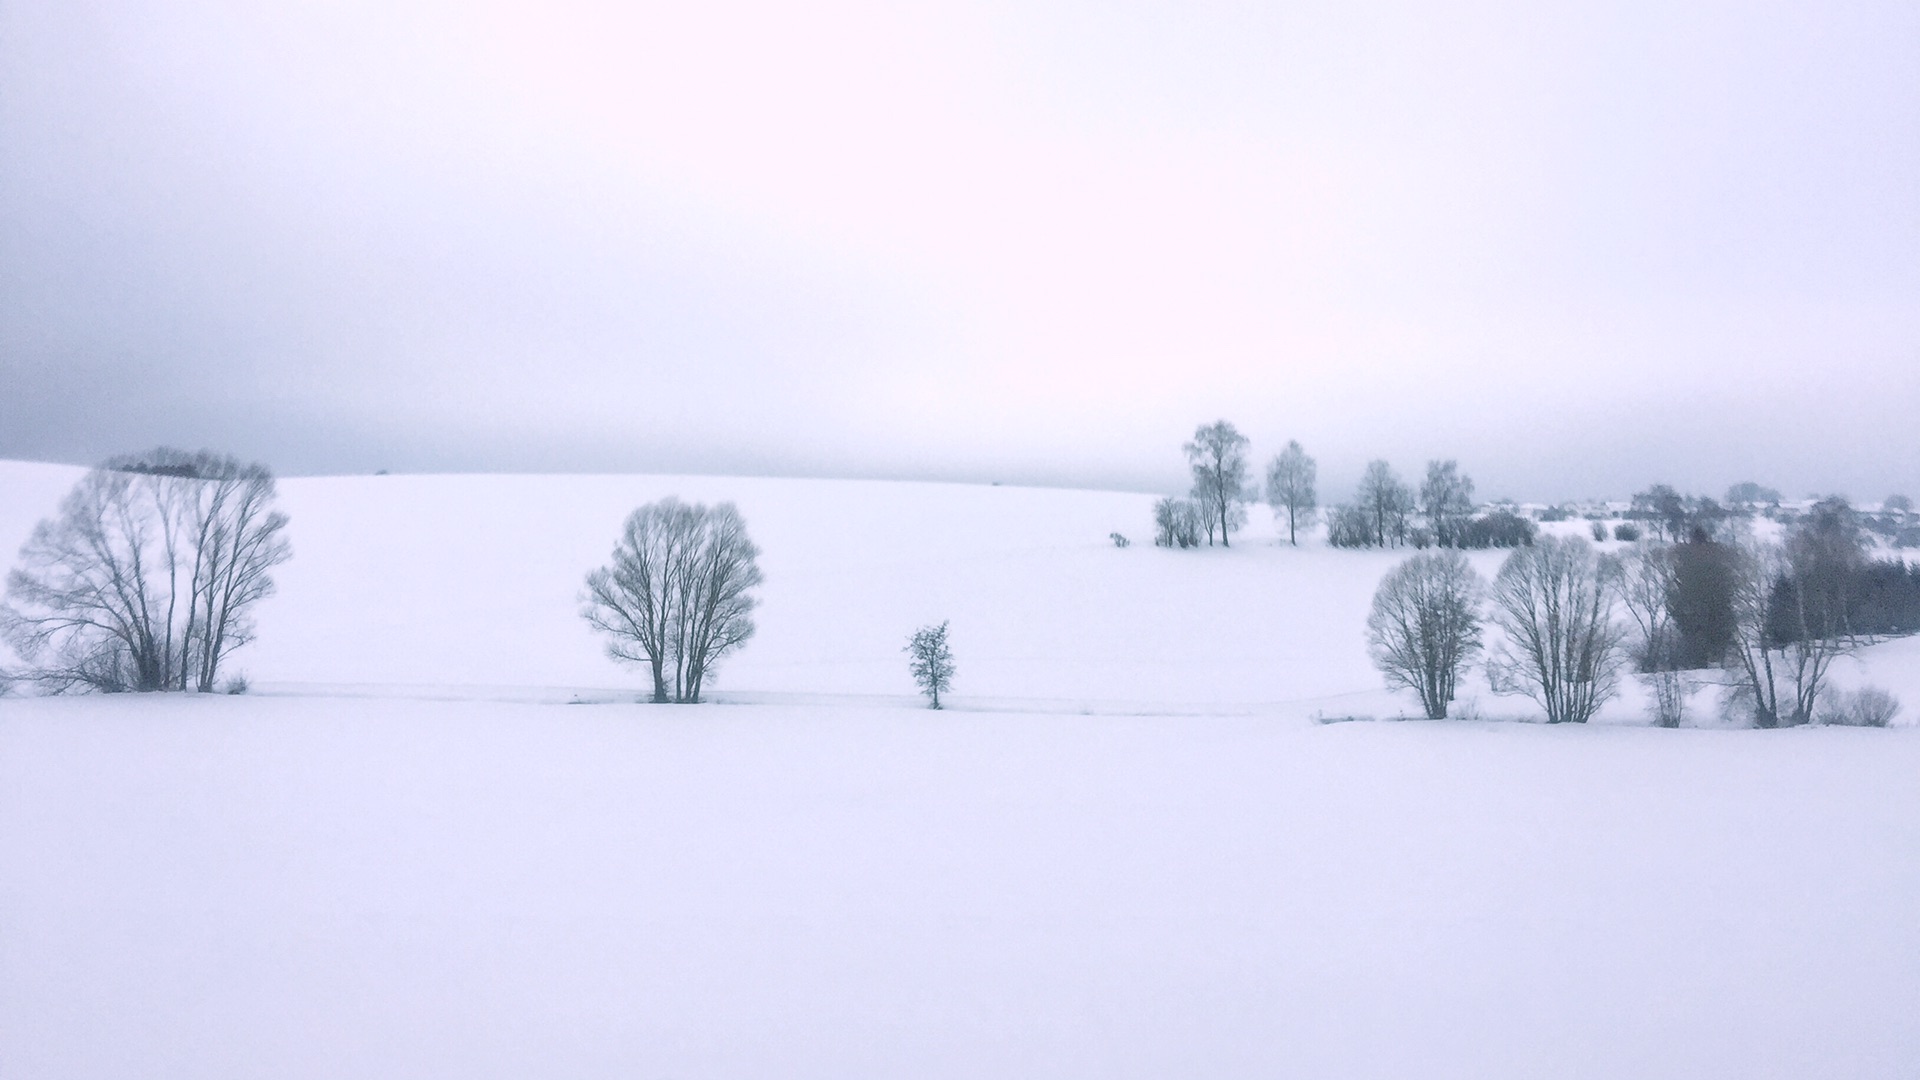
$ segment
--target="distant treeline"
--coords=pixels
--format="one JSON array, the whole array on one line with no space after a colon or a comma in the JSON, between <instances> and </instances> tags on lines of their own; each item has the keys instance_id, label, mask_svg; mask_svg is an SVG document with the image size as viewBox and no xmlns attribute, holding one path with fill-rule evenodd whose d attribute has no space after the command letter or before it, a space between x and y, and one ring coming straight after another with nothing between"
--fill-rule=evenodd
<instances>
[{"instance_id":1,"label":"distant treeline","mask_svg":"<svg viewBox=\"0 0 1920 1080\"><path fill-rule=\"evenodd\" d=\"M1890 496L1873 512L1860 511L1838 496L1789 507L1777 490L1743 481L1718 500L1657 483L1620 505L1578 511L1567 504L1526 514L1514 503L1479 504L1472 479L1452 460L1431 460L1418 487L1406 482L1383 460L1370 461L1351 500L1325 509L1326 541L1336 548L1513 549L1494 584L1493 624L1503 629L1503 660L1488 662L1493 683L1535 695L1551 720L1584 720L1609 693L1615 663L1631 667L1654 684L1657 723L1677 725L1684 706L1684 673L1716 669L1734 707L1765 727L1837 718L1834 722L1884 723L1897 705L1881 690L1845 697L1829 690L1826 675L1833 658L1877 637L1920 633L1920 565L1875 553L1882 547L1920 546L1920 522L1906 496ZM1479 647L1482 582L1459 554L1443 551L1413 557L1389 574L1376 596L1370 643L1390 684L1418 691L1430 717L1445 717L1456 677ZM1263 490L1248 479L1248 440L1225 420L1200 427L1185 448L1194 480L1187 498L1163 498L1155 506L1156 544L1182 548L1222 544L1247 521L1246 504L1265 498L1293 544L1320 512L1315 463L1296 440L1270 462ZM1566 522L1585 517L1592 542L1616 541L1629 546L1592 550L1585 536L1541 536L1538 522ZM1760 516L1778 524L1780 541L1754 523Z\"/></svg>"}]
</instances>

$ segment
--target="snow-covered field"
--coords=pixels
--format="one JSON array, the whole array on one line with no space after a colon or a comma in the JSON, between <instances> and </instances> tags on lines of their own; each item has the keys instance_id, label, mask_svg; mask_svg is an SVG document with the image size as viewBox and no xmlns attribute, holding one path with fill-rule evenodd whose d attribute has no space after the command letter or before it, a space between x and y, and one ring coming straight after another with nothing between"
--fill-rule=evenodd
<instances>
[{"instance_id":1,"label":"snow-covered field","mask_svg":"<svg viewBox=\"0 0 1920 1080\"><path fill-rule=\"evenodd\" d=\"M1647 730L1629 698L1588 729L1491 722L1312 724L1311 715L1393 715L1413 706L1381 691L1360 639L1372 586L1399 555L1282 548L1262 526L1227 551L1167 552L1149 546L1146 495L914 484L638 477L365 477L282 481L296 554L261 613L261 641L236 659L256 687L248 697L0 699L0 1077L713 1076L1912 1077L1920 1042L1920 730ZM609 664L575 612L581 575L604 560L626 511L663 494L737 501L765 555L759 636L719 671L715 706L636 706L639 676ZM950 618L959 672L951 712L916 709L900 648L915 625ZM0 463L0 550L11 552L79 470ZM1920 706L1920 640L1875 645L1843 670ZM1492 718L1529 711L1476 685L1470 706Z\"/></svg>"}]
</instances>

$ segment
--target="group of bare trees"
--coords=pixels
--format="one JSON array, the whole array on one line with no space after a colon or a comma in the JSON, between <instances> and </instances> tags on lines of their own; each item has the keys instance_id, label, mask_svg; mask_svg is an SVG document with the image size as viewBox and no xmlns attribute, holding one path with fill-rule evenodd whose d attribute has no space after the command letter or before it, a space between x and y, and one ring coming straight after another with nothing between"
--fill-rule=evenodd
<instances>
[{"instance_id":1,"label":"group of bare trees","mask_svg":"<svg viewBox=\"0 0 1920 1080\"><path fill-rule=\"evenodd\" d=\"M275 509L276 486L268 468L210 452L188 453L164 448L110 460L87 473L64 499L55 517L39 523L7 578L5 603L0 605L0 637L27 666L0 674L0 688L19 681L53 694L79 689L109 692L214 691L227 658L254 637L253 607L275 590L271 571L290 557L286 515ZM655 701L697 701L713 664L753 634L751 589L762 580L744 523L731 503L711 508L670 498L638 509L628 518L611 564L588 575L584 613L590 624L608 634L610 655L649 667Z\"/></svg>"},{"instance_id":2,"label":"group of bare trees","mask_svg":"<svg viewBox=\"0 0 1920 1080\"><path fill-rule=\"evenodd\" d=\"M1601 555L1581 537L1546 537L1509 555L1488 589L1457 553L1417 554L1385 577L1376 594L1368 631L1369 650L1391 687L1415 691L1428 717L1444 718L1458 678L1481 647L1481 598L1499 638L1485 665L1494 691L1527 694L1553 722L1584 722L1616 691L1623 668L1635 670L1648 684L1654 722L1679 727L1691 692L1707 681L1722 686L1728 711L1764 728L1819 722L1884 724L1898 706L1889 694L1870 689L1844 695L1832 691L1829 678L1835 661L1872 637L1872 630L1912 610L1915 628L1920 628L1920 573L1902 563L1873 563L1856 516L1842 499L1824 500L1791 526L1778 544L1710 530L1697 513L1698 503L1680 499L1647 515L1659 533L1616 556Z\"/></svg>"},{"instance_id":3,"label":"group of bare trees","mask_svg":"<svg viewBox=\"0 0 1920 1080\"><path fill-rule=\"evenodd\" d=\"M1197 428L1193 439L1184 446L1193 480L1188 498L1164 497L1154 507L1157 546L1187 548L1199 546L1203 536L1207 545L1230 546L1230 535L1245 525L1250 491L1247 480L1249 440L1227 421L1223 420Z\"/></svg>"},{"instance_id":4,"label":"group of bare trees","mask_svg":"<svg viewBox=\"0 0 1920 1080\"><path fill-rule=\"evenodd\" d=\"M1402 480L1385 459L1369 462L1352 502L1334 507L1328 518L1328 542L1331 546L1353 548L1412 546L1416 548L1515 548L1533 543L1538 527L1530 520L1501 505L1483 510L1474 498L1474 482L1453 459L1428 461L1425 477L1417 489Z\"/></svg>"},{"instance_id":5,"label":"group of bare trees","mask_svg":"<svg viewBox=\"0 0 1920 1080\"><path fill-rule=\"evenodd\" d=\"M28 666L14 677L56 693L77 688L105 691L213 691L225 660L254 636L252 609L275 588L270 571L290 557L286 515L274 509L275 483L267 467L208 452L190 453L164 448L115 458L88 472L63 500L56 516L40 523L20 553L20 564L8 575L6 601L0 608L0 636Z\"/></svg>"},{"instance_id":6,"label":"group of bare trees","mask_svg":"<svg viewBox=\"0 0 1920 1080\"><path fill-rule=\"evenodd\" d=\"M1636 625L1635 666L1653 686L1659 722L1671 726L1680 722L1688 688L1708 679L1729 687L1728 708L1764 728L1833 720L1852 723L1828 677L1836 660L1878 635L1920 632L1920 569L1898 559L1874 560L1862 516L1840 498L1823 499L1791 520L1780 543L1758 540L1744 520L1750 509L1721 510L1713 500L1680 496L1662 485L1635 497L1651 536L1624 555L1627 605ZM1747 495L1739 484L1730 495Z\"/></svg>"},{"instance_id":7,"label":"group of bare trees","mask_svg":"<svg viewBox=\"0 0 1920 1080\"><path fill-rule=\"evenodd\" d=\"M1193 439L1184 445L1192 478L1188 497L1164 497L1155 504L1155 539L1157 546L1187 548L1208 545L1230 546L1231 535L1247 523L1247 505L1260 499L1262 492L1249 478L1249 440L1230 423L1223 420L1197 427ZM1266 469L1264 494L1276 517L1286 520L1289 542L1297 544L1298 530L1312 524L1317 506L1316 481L1317 465L1297 441L1290 441L1284 451L1273 459Z\"/></svg>"},{"instance_id":8,"label":"group of bare trees","mask_svg":"<svg viewBox=\"0 0 1920 1080\"><path fill-rule=\"evenodd\" d=\"M1167 547L1230 546L1232 535L1247 523L1246 507L1264 496L1277 522L1284 521L1289 544L1298 545L1300 531L1313 525L1321 513L1316 462L1296 439L1266 466L1264 490L1249 480L1248 439L1228 421L1200 425L1184 448L1192 476L1187 496L1161 498L1154 507L1156 545ZM1484 511L1474 500L1474 482L1453 459L1429 461L1423 482L1416 488L1404 482L1385 459L1368 462L1353 499L1326 510L1327 542L1335 547L1508 548L1532 543L1538 529L1532 521L1503 506Z\"/></svg>"},{"instance_id":9,"label":"group of bare trees","mask_svg":"<svg viewBox=\"0 0 1920 1080\"><path fill-rule=\"evenodd\" d=\"M1459 680L1483 647L1483 623L1490 622L1501 633L1485 664L1495 692L1524 694L1541 706L1550 723L1585 722L1613 692L1619 664L1620 631L1613 621L1613 568L1582 538L1547 537L1534 545L1514 550L1505 560L1489 588L1458 550L1418 553L1390 572L1376 591L1368 624L1369 651L1391 687L1415 691L1428 718L1446 717Z\"/></svg>"}]
</instances>

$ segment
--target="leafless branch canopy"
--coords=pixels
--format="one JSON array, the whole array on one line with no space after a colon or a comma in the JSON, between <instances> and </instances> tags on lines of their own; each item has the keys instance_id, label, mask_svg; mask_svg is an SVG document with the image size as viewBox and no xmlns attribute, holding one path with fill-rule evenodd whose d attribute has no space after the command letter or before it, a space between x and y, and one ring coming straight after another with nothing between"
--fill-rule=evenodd
<instances>
[{"instance_id":1,"label":"leafless branch canopy","mask_svg":"<svg viewBox=\"0 0 1920 1080\"><path fill-rule=\"evenodd\" d=\"M1622 630L1613 620L1613 576L1618 572L1612 561L1597 556L1585 538L1546 536L1530 547L1516 548L1504 562L1492 585L1493 621L1505 636L1488 663L1496 690L1525 694L1543 707L1550 723L1585 722L1616 691Z\"/></svg>"},{"instance_id":2,"label":"leafless branch canopy","mask_svg":"<svg viewBox=\"0 0 1920 1080\"><path fill-rule=\"evenodd\" d=\"M1391 687L1409 689L1418 694L1428 719L1445 719L1459 677L1482 643L1478 608L1484 588L1481 578L1457 551L1418 554L1400 564L1383 579L1375 595L1368 623L1369 652Z\"/></svg>"},{"instance_id":3,"label":"leafless branch canopy","mask_svg":"<svg viewBox=\"0 0 1920 1080\"><path fill-rule=\"evenodd\" d=\"M20 553L20 565L8 575L6 605L0 608L0 630L12 648L33 666L24 675L53 693L81 687L106 691L213 690L222 661L253 638L252 606L274 590L269 570L290 558L286 515L272 508L277 491L267 468L208 452L189 453L163 448L146 454L116 458L89 472L63 500L57 517L41 522Z\"/></svg>"},{"instance_id":4,"label":"leafless branch canopy","mask_svg":"<svg viewBox=\"0 0 1920 1080\"><path fill-rule=\"evenodd\" d=\"M756 561L759 550L749 539L742 519L733 504L686 504L672 497L637 509L627 518L611 564L588 574L582 612L590 624L608 636L607 651L612 658L648 665L653 681L653 701L697 702L714 663L749 639L755 629L750 615L757 602L749 592L763 580Z\"/></svg>"}]
</instances>

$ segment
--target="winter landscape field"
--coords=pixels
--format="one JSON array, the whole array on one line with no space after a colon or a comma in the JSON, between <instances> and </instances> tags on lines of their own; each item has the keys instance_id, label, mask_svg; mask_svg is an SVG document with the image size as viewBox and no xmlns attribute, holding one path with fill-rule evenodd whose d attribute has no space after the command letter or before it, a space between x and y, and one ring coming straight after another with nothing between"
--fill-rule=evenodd
<instances>
[{"instance_id":1,"label":"winter landscape field","mask_svg":"<svg viewBox=\"0 0 1920 1080\"><path fill-rule=\"evenodd\" d=\"M1913 728L1749 730L1720 719L1707 688L1681 731L1650 728L1635 685L1587 725L1539 725L1529 704L1469 678L1452 721L1423 722L1410 695L1388 693L1364 648L1367 601L1403 553L1285 546L1260 512L1229 549L1154 548L1150 495L915 483L634 476L361 476L280 481L294 552L259 611L259 640L234 656L248 694L0 697L0 1075L30 1077L640 1076L1908 1077L1920 1048L1920 733ZM646 705L642 673L610 662L578 613L583 575L604 561L627 511L665 495L736 502L763 552L757 635L722 664L702 706ZM0 550L14 550L84 470L0 463ZM915 626L949 619L958 674L945 710L924 709L900 649ZM1838 684L1873 683L1920 704L1920 638L1876 643L1838 662ZM1488 575L1501 553L1472 553Z\"/></svg>"}]
</instances>

